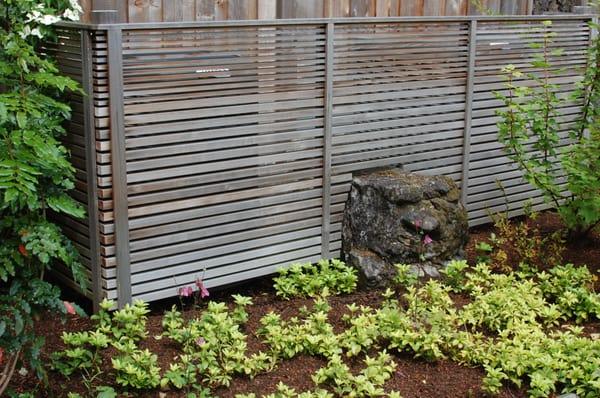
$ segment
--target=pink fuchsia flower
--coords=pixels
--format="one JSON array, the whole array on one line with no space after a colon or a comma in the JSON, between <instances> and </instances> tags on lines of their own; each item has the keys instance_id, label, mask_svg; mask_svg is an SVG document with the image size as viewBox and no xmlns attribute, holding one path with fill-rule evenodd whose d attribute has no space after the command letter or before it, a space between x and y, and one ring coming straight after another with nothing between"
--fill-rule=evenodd
<instances>
[{"instance_id":1,"label":"pink fuchsia flower","mask_svg":"<svg viewBox=\"0 0 600 398\"><path fill-rule=\"evenodd\" d=\"M202 279L198 278L195 283L199 290L201 298L204 298L209 296L209 292L207 288L204 285Z\"/></svg>"},{"instance_id":2,"label":"pink fuchsia flower","mask_svg":"<svg viewBox=\"0 0 600 398\"><path fill-rule=\"evenodd\" d=\"M195 343L199 346L201 346L205 344L206 342L204 338L202 337L198 337L195 341Z\"/></svg>"},{"instance_id":3,"label":"pink fuchsia flower","mask_svg":"<svg viewBox=\"0 0 600 398\"><path fill-rule=\"evenodd\" d=\"M63 304L67 313L73 315L77 314L76 313L76 310L74 306L69 302L67 301L63 301Z\"/></svg>"},{"instance_id":4,"label":"pink fuchsia flower","mask_svg":"<svg viewBox=\"0 0 600 398\"><path fill-rule=\"evenodd\" d=\"M421 228L421 220L415 220L413 223L413 224L417 231Z\"/></svg>"},{"instance_id":5,"label":"pink fuchsia flower","mask_svg":"<svg viewBox=\"0 0 600 398\"><path fill-rule=\"evenodd\" d=\"M433 239L428 235L425 235L423 238L423 244L428 245L432 243L433 243Z\"/></svg>"},{"instance_id":6,"label":"pink fuchsia flower","mask_svg":"<svg viewBox=\"0 0 600 398\"><path fill-rule=\"evenodd\" d=\"M193 295L193 290L191 286L185 286L179 289L179 296L182 297L189 297Z\"/></svg>"}]
</instances>

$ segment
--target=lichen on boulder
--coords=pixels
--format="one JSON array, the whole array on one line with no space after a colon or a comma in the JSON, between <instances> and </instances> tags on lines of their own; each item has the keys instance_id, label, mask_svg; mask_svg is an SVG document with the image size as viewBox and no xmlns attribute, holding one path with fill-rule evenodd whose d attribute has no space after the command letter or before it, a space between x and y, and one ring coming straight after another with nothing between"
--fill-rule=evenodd
<instances>
[{"instance_id":1,"label":"lichen on boulder","mask_svg":"<svg viewBox=\"0 0 600 398\"><path fill-rule=\"evenodd\" d=\"M362 172L354 176L343 216L342 235L342 255L347 264L357 268L363 285L374 286L386 286L395 274L394 265L401 263L414 265L414 268L431 276L437 276L437 270L450 260L462 257L464 248L468 239L468 220L466 211L460 201L460 191L452 179L445 176L430 176L407 172L397 168L386 168Z\"/></svg>"}]
</instances>

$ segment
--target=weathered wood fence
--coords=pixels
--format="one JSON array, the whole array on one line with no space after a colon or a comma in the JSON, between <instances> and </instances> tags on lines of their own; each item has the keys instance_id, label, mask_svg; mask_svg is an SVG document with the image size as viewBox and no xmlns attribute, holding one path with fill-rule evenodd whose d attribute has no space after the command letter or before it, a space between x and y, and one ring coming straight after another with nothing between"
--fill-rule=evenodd
<instances>
[{"instance_id":1,"label":"weathered wood fence","mask_svg":"<svg viewBox=\"0 0 600 398\"><path fill-rule=\"evenodd\" d=\"M90 21L92 10L117 9L119 21L124 22L198 21L221 20L318 18L325 17L379 17L402 16L447 16L472 15L480 13L472 0L80 0L84 10L83 20ZM533 0L480 0L481 5L493 13L509 15L524 14L533 14Z\"/></svg>"},{"instance_id":2,"label":"weathered wood fence","mask_svg":"<svg viewBox=\"0 0 600 398\"><path fill-rule=\"evenodd\" d=\"M67 139L78 171L76 197L89 208L87 221L64 220L65 228L77 244L89 269L93 288L88 293L96 302L102 297L117 298L120 305L134 298L153 300L175 295L177 288L203 276L208 288L268 274L294 261L310 261L339 255L342 212L353 171L396 164L412 171L449 175L460 183L472 226L488 221L488 213L508 207L511 215L518 214L529 199L538 210L544 207L540 194L522 180L520 172L508 161L496 139L496 110L500 104L492 92L504 89L500 68L509 63L535 74L529 63L536 52L527 43L541 41L539 17L451 17L441 18L336 19L104 25L64 25L58 45L50 46L64 72L81 81L89 96L73 98L74 116ZM566 68L551 78L566 95L572 90L586 62L585 52L592 34L587 16L554 17L555 46L565 50L564 56L555 58L557 68ZM581 110L576 102L563 106L563 121L572 122Z\"/></svg>"}]
</instances>

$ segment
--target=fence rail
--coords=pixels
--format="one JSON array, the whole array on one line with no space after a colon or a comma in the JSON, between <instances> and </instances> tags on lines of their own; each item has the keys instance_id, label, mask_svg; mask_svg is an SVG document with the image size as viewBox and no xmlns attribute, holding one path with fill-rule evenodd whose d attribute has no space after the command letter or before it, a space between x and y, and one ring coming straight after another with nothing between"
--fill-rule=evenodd
<instances>
[{"instance_id":1,"label":"fence rail","mask_svg":"<svg viewBox=\"0 0 600 398\"><path fill-rule=\"evenodd\" d=\"M528 72L537 73L528 65L536 52L527 43L541 41L539 17L456 17L450 18L331 19L123 25L64 25L59 46L51 47L63 71L80 80L91 96L74 99L75 116L67 140L79 172L76 196L88 206L90 217L84 223L65 219L67 231L80 247L90 271L95 302L103 297L116 298L121 306L133 298L152 300L175 295L178 288L202 276L209 288L268 274L289 263L339 256L342 212L353 172L368 168L399 165L411 171L452 176L462 188L462 198L469 211L471 226L488 222L488 212L507 209L511 215L519 214L529 199L537 210L545 207L541 194L528 185L497 143L495 110L501 105L492 92L505 90L498 70L509 62ZM564 49L566 56L554 59L557 68L566 68L552 77L565 96L572 91L586 62L586 50L592 33L589 16L554 16L552 30L558 33L553 46ZM567 143L569 125L581 111L576 101L561 108L565 129L562 145Z\"/></svg>"}]
</instances>

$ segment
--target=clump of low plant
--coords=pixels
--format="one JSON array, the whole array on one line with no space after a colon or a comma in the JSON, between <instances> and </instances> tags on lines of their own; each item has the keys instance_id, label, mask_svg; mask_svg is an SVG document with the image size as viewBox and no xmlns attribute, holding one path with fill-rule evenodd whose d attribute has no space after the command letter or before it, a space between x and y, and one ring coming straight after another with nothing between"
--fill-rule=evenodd
<instances>
[{"instance_id":1,"label":"clump of low plant","mask_svg":"<svg viewBox=\"0 0 600 398\"><path fill-rule=\"evenodd\" d=\"M593 289L597 277L591 274L587 267L576 267L570 263L566 265L554 267L547 272L540 272L537 277L540 288L547 300L553 302L561 312L564 319L574 319L579 323L588 320L590 315L600 319L600 297Z\"/></svg>"},{"instance_id":2,"label":"clump of low plant","mask_svg":"<svg viewBox=\"0 0 600 398\"><path fill-rule=\"evenodd\" d=\"M274 286L277 295L285 299L289 299L293 297L315 297L326 292L330 294L352 293L356 289L358 277L355 269L336 259L328 260L324 259L315 264L294 264L287 268L279 270L279 276L274 279Z\"/></svg>"},{"instance_id":3,"label":"clump of low plant","mask_svg":"<svg viewBox=\"0 0 600 398\"><path fill-rule=\"evenodd\" d=\"M526 212L525 220L511 220L504 214L497 214L492 216L494 223L495 232L491 234L489 240L477 242L476 248L479 253L478 262L486 263L498 271L509 272L518 268L532 272L536 269L544 269L549 264L561 264L563 260L563 254L565 250L565 241L563 231L559 230L547 233L535 225L538 214L534 212Z\"/></svg>"},{"instance_id":4,"label":"clump of low plant","mask_svg":"<svg viewBox=\"0 0 600 398\"><path fill-rule=\"evenodd\" d=\"M334 395L327 391L322 389L317 389L313 391L306 391L301 393L297 393L295 389L288 386L281 382L279 382L276 388L276 392L271 394L263 395L262 398L334 398ZM252 393L247 394L236 394L234 398L257 398L256 394Z\"/></svg>"},{"instance_id":5,"label":"clump of low plant","mask_svg":"<svg viewBox=\"0 0 600 398\"><path fill-rule=\"evenodd\" d=\"M397 365L392 359L390 355L384 350L377 357L373 358L366 356L364 362L365 366L358 375L352 374L348 366L343 361L339 355L332 356L326 366L318 370L312 377L314 382L318 385L325 384L330 385L333 390L338 396L351 397L364 397L385 396L383 385L391 376Z\"/></svg>"},{"instance_id":6,"label":"clump of low plant","mask_svg":"<svg viewBox=\"0 0 600 398\"><path fill-rule=\"evenodd\" d=\"M270 346L273 356L277 358L288 359L302 353L313 355L320 355L328 358L335 354L342 353L338 337L334 332L333 327L328 321L328 314L330 310L329 304L325 298L317 298L312 309L300 308L301 317L293 317L286 321L282 319L280 315L270 312L261 319L261 327L258 332L266 344Z\"/></svg>"},{"instance_id":7,"label":"clump of low plant","mask_svg":"<svg viewBox=\"0 0 600 398\"><path fill-rule=\"evenodd\" d=\"M235 307L230 311L225 303L210 302L200 318L195 318L185 321L181 313L175 308L165 314L162 324L164 329L162 336L169 338L178 344L182 352L177 361L163 377L161 384L165 387L171 385L177 388L192 389L200 393L211 386L228 386L235 374L242 374L252 376L259 372L271 368L272 360L266 353L257 353L247 358L246 354L247 348L246 335L242 332L241 327L247 320L248 315L244 307L252 304L251 299L244 296L234 295ZM206 383L202 386L199 381Z\"/></svg>"},{"instance_id":8,"label":"clump of low plant","mask_svg":"<svg viewBox=\"0 0 600 398\"><path fill-rule=\"evenodd\" d=\"M468 268L467 260L451 260L441 272L445 277L444 281L446 285L450 286L452 290L457 293L464 290L464 283L466 279L465 273Z\"/></svg>"},{"instance_id":9,"label":"clump of low plant","mask_svg":"<svg viewBox=\"0 0 600 398\"><path fill-rule=\"evenodd\" d=\"M94 391L101 387L98 383L103 379L105 358L104 351L110 346L116 348L118 354L109 360L115 373L116 383L126 388L141 389L155 388L160 382L157 356L146 350L138 349L138 343L147 337L146 323L149 310L147 304L141 301L137 301L132 305L127 304L124 308L111 312L115 305L113 301L104 300L100 305L100 311L91 317L95 324L94 330L81 332L63 333L62 339L66 346L65 350L57 352L53 355L53 368L66 376L80 375L88 392L92 396Z\"/></svg>"},{"instance_id":10,"label":"clump of low plant","mask_svg":"<svg viewBox=\"0 0 600 398\"><path fill-rule=\"evenodd\" d=\"M394 278L394 282L401 286L406 287L414 286L418 283L419 279L418 275L411 265L407 264L395 264L396 274Z\"/></svg>"}]
</instances>

